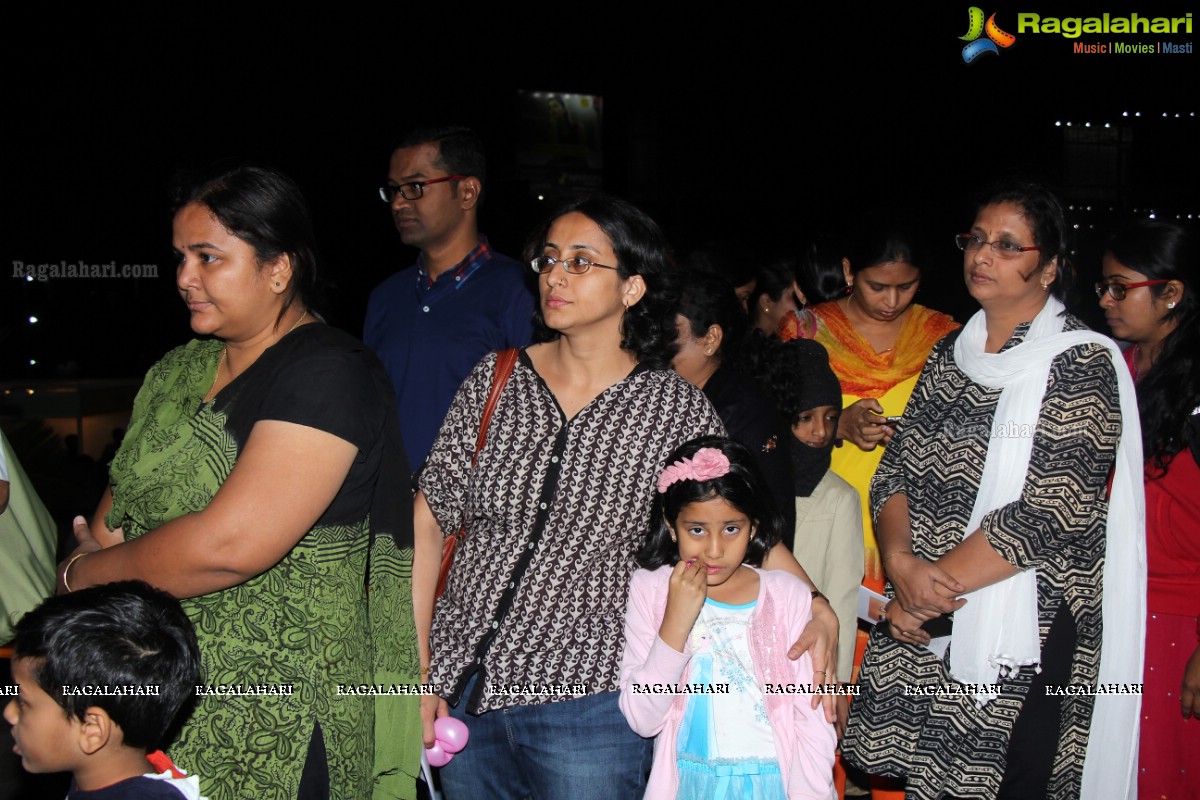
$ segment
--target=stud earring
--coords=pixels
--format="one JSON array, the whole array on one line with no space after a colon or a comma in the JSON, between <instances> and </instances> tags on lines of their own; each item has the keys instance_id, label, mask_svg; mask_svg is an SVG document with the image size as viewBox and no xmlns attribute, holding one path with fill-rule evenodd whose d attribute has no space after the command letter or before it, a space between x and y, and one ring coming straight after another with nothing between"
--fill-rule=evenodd
<instances>
[{"instance_id":1,"label":"stud earring","mask_svg":"<svg viewBox=\"0 0 1200 800\"><path fill-rule=\"evenodd\" d=\"M1167 308L1170 310L1175 308L1176 307L1176 303L1175 301L1171 301L1167 303Z\"/></svg>"},{"instance_id":2,"label":"stud earring","mask_svg":"<svg viewBox=\"0 0 1200 800\"><path fill-rule=\"evenodd\" d=\"M1043 281L1040 285L1042 290L1044 291L1048 291L1048 283L1044 282Z\"/></svg>"}]
</instances>

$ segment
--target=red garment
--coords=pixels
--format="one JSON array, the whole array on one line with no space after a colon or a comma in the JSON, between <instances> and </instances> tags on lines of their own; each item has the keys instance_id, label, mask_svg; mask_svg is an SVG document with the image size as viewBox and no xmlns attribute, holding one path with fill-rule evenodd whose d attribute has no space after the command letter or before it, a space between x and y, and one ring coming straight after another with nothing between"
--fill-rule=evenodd
<instances>
[{"instance_id":1,"label":"red garment","mask_svg":"<svg viewBox=\"0 0 1200 800\"><path fill-rule=\"evenodd\" d=\"M1165 477L1154 467L1153 458L1147 458L1145 474L1148 581L1148 612L1139 761L1139 798L1193 798L1200 782L1200 718L1185 719L1181 712L1180 694L1184 668L1200 644L1200 497L1200 467L1186 446L1172 459ZM1132 348L1124 354L1134 378Z\"/></svg>"}]
</instances>

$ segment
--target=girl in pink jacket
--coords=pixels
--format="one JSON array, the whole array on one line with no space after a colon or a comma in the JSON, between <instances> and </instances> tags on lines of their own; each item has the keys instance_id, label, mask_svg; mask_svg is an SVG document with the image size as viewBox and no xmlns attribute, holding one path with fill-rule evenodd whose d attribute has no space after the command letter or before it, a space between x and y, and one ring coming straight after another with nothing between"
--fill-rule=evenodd
<instances>
[{"instance_id":1,"label":"girl in pink jacket","mask_svg":"<svg viewBox=\"0 0 1200 800\"><path fill-rule=\"evenodd\" d=\"M810 704L814 674L808 654L793 662L786 653L811 617L812 588L788 573L755 569L780 537L781 519L750 452L731 438L707 437L686 443L671 456L659 480L650 534L637 559L641 566L632 579L625 629L620 706L634 732L657 739L646 798L760 799L835 798L832 770L836 740L833 726Z\"/></svg>"}]
</instances>

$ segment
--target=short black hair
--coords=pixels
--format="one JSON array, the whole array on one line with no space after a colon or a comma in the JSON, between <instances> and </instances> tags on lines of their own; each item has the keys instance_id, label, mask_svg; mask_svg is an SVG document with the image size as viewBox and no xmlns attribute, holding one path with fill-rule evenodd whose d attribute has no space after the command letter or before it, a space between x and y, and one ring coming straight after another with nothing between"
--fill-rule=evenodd
<instances>
[{"instance_id":1,"label":"short black hair","mask_svg":"<svg viewBox=\"0 0 1200 800\"><path fill-rule=\"evenodd\" d=\"M572 201L559 209L536 229L527 243L524 255L527 262L543 253L549 231L555 221L568 214L579 213L594 222L608 238L617 257L617 272L624 281L637 274L642 277L647 289L638 303L629 307L623 321L621 348L633 354L641 365L651 369L669 369L678 349L675 319L679 303L679 274L667 239L656 222L630 202L606 195L597 194ZM539 341L558 339L558 333L546 326L539 304L534 316L535 338Z\"/></svg>"},{"instance_id":2,"label":"short black hair","mask_svg":"<svg viewBox=\"0 0 1200 800\"><path fill-rule=\"evenodd\" d=\"M748 310L751 321L756 322L761 312L758 304L761 297L765 294L773 302L779 302L786 292L791 292L796 273L796 258L792 253L780 252L769 256L760 262L756 271L756 280L755 287L748 300Z\"/></svg>"},{"instance_id":3,"label":"short black hair","mask_svg":"<svg viewBox=\"0 0 1200 800\"><path fill-rule=\"evenodd\" d=\"M16 625L14 659L28 659L34 680L72 717L82 720L88 707L101 707L122 730L125 745L150 750L162 748L181 711L190 706L200 679L200 656L194 629L177 599L140 581L125 581L92 587L49 599L23 617ZM65 688L86 686L115 687L157 687L157 694L82 694Z\"/></svg>"},{"instance_id":4,"label":"short black hair","mask_svg":"<svg viewBox=\"0 0 1200 800\"><path fill-rule=\"evenodd\" d=\"M482 140L473 129L459 124L447 124L416 127L409 131L392 146L392 153L401 148L415 147L422 144L437 144L439 152L437 165L452 175L463 175L477 178L482 186L486 183L486 160ZM482 200L483 191L481 187L480 196Z\"/></svg>"},{"instance_id":5,"label":"short black hair","mask_svg":"<svg viewBox=\"0 0 1200 800\"><path fill-rule=\"evenodd\" d=\"M733 288L725 278L698 271L687 275L678 311L687 320L693 337L703 337L712 325L718 325L723 333L721 344L714 356L718 363L742 340L746 326L746 316Z\"/></svg>"},{"instance_id":6,"label":"short black hair","mask_svg":"<svg viewBox=\"0 0 1200 800\"><path fill-rule=\"evenodd\" d=\"M1038 247L1039 271L1047 266L1051 260L1057 259L1057 270L1055 279L1049 287L1049 292L1058 299L1065 302L1074 282L1074 266L1068 259L1067 223L1061 203L1055 194L1044 184L1018 179L1011 179L993 184L984 191L976 204L976 215L988 206L1008 203L1018 207L1023 218L1033 234L1034 244Z\"/></svg>"},{"instance_id":7,"label":"short black hair","mask_svg":"<svg viewBox=\"0 0 1200 800\"><path fill-rule=\"evenodd\" d=\"M749 517L757 532L747 546L744 563L760 567L769 550L782 539L783 519L754 457L744 445L728 437L706 436L687 441L666 458L663 469L685 458L692 458L702 448L720 449L730 461L730 471L725 475L708 481L680 480L667 487L665 492L656 492L652 505L650 527L645 542L636 556L637 564L649 570L679 562L678 544L671 539L672 523L686 505L719 497Z\"/></svg>"},{"instance_id":8,"label":"short black hair","mask_svg":"<svg viewBox=\"0 0 1200 800\"><path fill-rule=\"evenodd\" d=\"M176 214L188 205L198 204L207 208L226 230L252 247L259 264L269 263L287 254L291 260L292 279L276 324L298 298L306 309L313 309L318 300L320 282L318 249L309 207L298 185L288 176L273 168L256 164L223 162L206 168L177 174L173 191L172 213Z\"/></svg>"}]
</instances>

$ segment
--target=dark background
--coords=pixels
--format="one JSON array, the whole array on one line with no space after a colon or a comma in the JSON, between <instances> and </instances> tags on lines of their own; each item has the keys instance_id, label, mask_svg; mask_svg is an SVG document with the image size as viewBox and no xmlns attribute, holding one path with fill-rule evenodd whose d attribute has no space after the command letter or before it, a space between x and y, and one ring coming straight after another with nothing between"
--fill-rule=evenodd
<instances>
[{"instance_id":1,"label":"dark background","mask_svg":"<svg viewBox=\"0 0 1200 800\"><path fill-rule=\"evenodd\" d=\"M0 247L0 379L135 377L190 333L174 284L166 190L176 168L231 157L268 161L295 176L311 201L332 287L325 309L330 321L357 334L370 287L411 261L374 190L384 175L391 142L408 127L428 121L462 121L478 129L488 145L491 174L481 225L498 249L515 255L533 224L548 212L513 165L520 138L514 112L518 89L585 93L603 96L604 188L640 204L662 223L681 255L706 239L734 238L753 248L788 244L806 231L841 221L849 230L865 205L916 216L930 243L920 301L965 318L972 311L951 237L971 222L970 193L995 176L1020 171L1058 186L1079 228L1077 264L1086 279L1097 271L1102 238L1124 215L1153 207L1160 216L1199 212L1195 55L1074 55L1067 37L1025 34L1009 49L967 65L960 56L968 4L938 4L935 10L882 2L760 11L744 6L682 7L670 15L576 6L539 12L531 8L368 11L341 8L222 11L209 6L180 6L169 20L118 9L87 20L52 4L34 21L8 26L5 53L4 235ZM62 279L31 283L11 278L12 263L64 262L158 264L157 280ZM983 9L1013 34L1021 11L1060 15L1099 13L1094 3L1001 2ZM1109 13L1174 17L1192 4L1113 2ZM1080 40L1193 41L1181 36L1083 36ZM1090 314L1090 290L1078 300Z\"/></svg>"}]
</instances>

